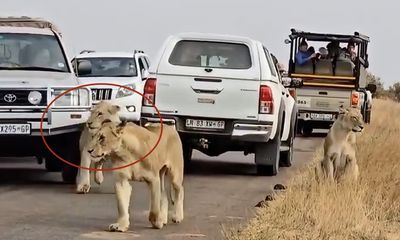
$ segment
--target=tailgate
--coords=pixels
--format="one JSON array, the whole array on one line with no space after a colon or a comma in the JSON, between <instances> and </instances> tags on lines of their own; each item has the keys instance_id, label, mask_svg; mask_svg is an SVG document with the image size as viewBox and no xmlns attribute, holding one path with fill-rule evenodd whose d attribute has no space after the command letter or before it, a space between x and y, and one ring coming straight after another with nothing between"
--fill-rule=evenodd
<instances>
[{"instance_id":1,"label":"tailgate","mask_svg":"<svg viewBox=\"0 0 400 240\"><path fill-rule=\"evenodd\" d=\"M241 119L253 120L258 119L259 95L260 81L253 79L246 79L215 77L209 77L182 75L173 75L157 74L156 104L160 111L165 114L171 114L185 116L196 116L210 118Z\"/></svg>"},{"instance_id":2,"label":"tailgate","mask_svg":"<svg viewBox=\"0 0 400 240\"><path fill-rule=\"evenodd\" d=\"M351 100L351 91L349 90L334 89L328 88L300 88L296 90L297 100L299 110L311 110L318 111L337 112L340 106L343 105L343 107L349 107Z\"/></svg>"}]
</instances>

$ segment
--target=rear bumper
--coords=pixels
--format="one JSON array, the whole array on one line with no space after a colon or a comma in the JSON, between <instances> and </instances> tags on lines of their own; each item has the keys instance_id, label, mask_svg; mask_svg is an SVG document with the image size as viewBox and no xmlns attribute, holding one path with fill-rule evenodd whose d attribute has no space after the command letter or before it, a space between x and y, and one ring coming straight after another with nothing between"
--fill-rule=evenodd
<instances>
[{"instance_id":1,"label":"rear bumper","mask_svg":"<svg viewBox=\"0 0 400 240\"><path fill-rule=\"evenodd\" d=\"M167 124L174 125L176 129L180 134L180 135L185 137L206 138L214 138L214 137L222 139L231 140L237 142L268 142L271 136L273 126L273 122L246 121L248 120L223 119L225 122L225 130L200 130L188 128L185 125L186 119L189 117L183 116L162 116L163 120L163 123ZM150 115L143 114L141 118L141 123L144 124L147 122L160 122L160 118ZM196 119L202 119L197 117L193 117Z\"/></svg>"}]
</instances>

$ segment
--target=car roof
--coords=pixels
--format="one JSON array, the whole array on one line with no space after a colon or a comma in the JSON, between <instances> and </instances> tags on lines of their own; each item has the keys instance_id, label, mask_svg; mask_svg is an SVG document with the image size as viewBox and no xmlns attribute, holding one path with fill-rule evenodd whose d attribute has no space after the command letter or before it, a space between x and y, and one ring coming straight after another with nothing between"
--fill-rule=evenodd
<instances>
[{"instance_id":1,"label":"car roof","mask_svg":"<svg viewBox=\"0 0 400 240\"><path fill-rule=\"evenodd\" d=\"M44 28L26 27L16 27L4 26L0 26L0 32L3 33L20 33L33 34L50 35L54 35L54 32L52 31L48 28Z\"/></svg>"},{"instance_id":2,"label":"car roof","mask_svg":"<svg viewBox=\"0 0 400 240\"><path fill-rule=\"evenodd\" d=\"M174 37L182 39L193 40L207 40L222 41L243 42L247 43L256 42L258 42L248 37L240 36L236 35L220 34L210 33L190 32L184 32L186 33L181 33L173 35Z\"/></svg>"},{"instance_id":3,"label":"car roof","mask_svg":"<svg viewBox=\"0 0 400 240\"><path fill-rule=\"evenodd\" d=\"M100 52L95 51L91 52L87 52L80 54L77 55L76 58L95 58L108 57L129 58L133 58L134 56L134 52L120 52L106 51ZM142 53L142 55L146 55L144 54Z\"/></svg>"}]
</instances>

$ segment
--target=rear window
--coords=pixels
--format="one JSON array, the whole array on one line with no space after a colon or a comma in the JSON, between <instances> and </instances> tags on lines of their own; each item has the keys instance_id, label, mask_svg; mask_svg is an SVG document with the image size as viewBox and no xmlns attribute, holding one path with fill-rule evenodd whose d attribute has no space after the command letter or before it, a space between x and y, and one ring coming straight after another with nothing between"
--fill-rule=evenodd
<instances>
[{"instance_id":1,"label":"rear window","mask_svg":"<svg viewBox=\"0 0 400 240\"><path fill-rule=\"evenodd\" d=\"M173 65L183 66L200 67L220 68L231 69L247 69L251 67L251 58L249 48L244 44L201 41L196 41L182 40L177 43L169 59L169 63Z\"/></svg>"}]
</instances>

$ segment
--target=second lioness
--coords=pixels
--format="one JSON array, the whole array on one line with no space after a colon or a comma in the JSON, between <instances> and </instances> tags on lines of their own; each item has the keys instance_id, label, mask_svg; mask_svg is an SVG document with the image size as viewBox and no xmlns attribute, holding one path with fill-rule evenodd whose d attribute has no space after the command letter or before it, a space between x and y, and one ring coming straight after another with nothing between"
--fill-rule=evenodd
<instances>
[{"instance_id":1,"label":"second lioness","mask_svg":"<svg viewBox=\"0 0 400 240\"><path fill-rule=\"evenodd\" d=\"M109 231L118 231L123 232L128 230L130 224L129 217L129 205L131 193L131 186L129 181L143 181L147 183L151 191L149 220L154 227L160 229L168 222L168 197L172 197L171 201L173 205L172 218L172 222L179 223L184 219L183 206L184 193L183 184L183 159L182 144L179 135L173 126L163 125L163 129L159 124L151 125L146 128L137 125L133 123L125 123L117 124L109 121L105 121L100 129L94 136L89 144L87 149L93 162L98 162L105 158L111 159L113 168L123 167L139 159L149 153L156 144L162 131L162 137L157 147L144 160L130 166L120 169L114 171L115 187L118 205L118 218L117 223L109 225ZM164 185L164 175L170 177L172 196L166 192Z\"/></svg>"}]
</instances>

